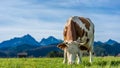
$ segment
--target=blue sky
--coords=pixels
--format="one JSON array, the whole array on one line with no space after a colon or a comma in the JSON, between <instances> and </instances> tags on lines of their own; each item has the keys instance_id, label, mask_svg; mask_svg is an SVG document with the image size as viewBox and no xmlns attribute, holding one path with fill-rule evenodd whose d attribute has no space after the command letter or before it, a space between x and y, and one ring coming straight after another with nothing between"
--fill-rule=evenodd
<instances>
[{"instance_id":1,"label":"blue sky","mask_svg":"<svg viewBox=\"0 0 120 68\"><path fill-rule=\"evenodd\" d=\"M57 37L55 38L63 39L63 35L62 34L64 26L68 18L72 16L81 16L90 18L95 25L95 41L105 41L111 38L112 39L113 39L120 42L120 4L120 0L80 0L0 0L0 42L4 41L2 40L7 40L12 38L15 37L20 37L24 35L29 34L33 36L37 41L39 41L44 37L46 38L51 35Z\"/></svg>"}]
</instances>

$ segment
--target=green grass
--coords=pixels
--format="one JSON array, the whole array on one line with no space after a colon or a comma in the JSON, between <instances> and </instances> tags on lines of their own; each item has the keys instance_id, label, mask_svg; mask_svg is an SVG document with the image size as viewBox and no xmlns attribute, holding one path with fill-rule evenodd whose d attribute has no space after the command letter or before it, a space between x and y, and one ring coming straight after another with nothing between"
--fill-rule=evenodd
<instances>
[{"instance_id":1,"label":"green grass","mask_svg":"<svg viewBox=\"0 0 120 68\"><path fill-rule=\"evenodd\" d=\"M82 63L78 65L79 64L71 64L73 65L64 64L62 63L63 59L64 58L0 58L0 68L120 68L120 57L94 57L94 61L91 65L89 62L89 57L85 57L81 59L83 59L83 62Z\"/></svg>"}]
</instances>

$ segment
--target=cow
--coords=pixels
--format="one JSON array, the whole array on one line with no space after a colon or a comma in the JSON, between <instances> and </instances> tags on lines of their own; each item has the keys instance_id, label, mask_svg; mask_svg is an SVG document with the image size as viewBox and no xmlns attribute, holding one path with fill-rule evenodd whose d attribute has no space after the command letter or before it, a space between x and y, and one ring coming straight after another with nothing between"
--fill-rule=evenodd
<instances>
[{"instance_id":1,"label":"cow","mask_svg":"<svg viewBox=\"0 0 120 68\"><path fill-rule=\"evenodd\" d=\"M82 55L84 51L88 52L90 56L90 63L92 63L93 59L93 55L94 51L93 51L94 35L94 25L90 19L88 18L81 17L77 16L74 16L70 17L65 25L64 32L63 30L64 42L60 44L59 43L57 47L63 50L64 52L64 58L63 63L66 63L68 59L68 64L74 64L75 62L76 57L78 58L77 62L78 64L82 62Z\"/></svg>"}]
</instances>

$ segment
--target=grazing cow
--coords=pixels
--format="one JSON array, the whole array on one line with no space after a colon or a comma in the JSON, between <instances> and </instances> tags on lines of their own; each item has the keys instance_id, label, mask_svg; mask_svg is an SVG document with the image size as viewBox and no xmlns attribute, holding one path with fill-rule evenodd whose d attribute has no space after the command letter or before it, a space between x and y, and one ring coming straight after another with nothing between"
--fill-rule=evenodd
<instances>
[{"instance_id":1,"label":"grazing cow","mask_svg":"<svg viewBox=\"0 0 120 68\"><path fill-rule=\"evenodd\" d=\"M78 59L77 64L78 62L78 64L83 61L81 60L82 56L82 52L86 51L89 52L90 56L90 62L92 62L93 47L94 39L94 25L90 19L88 18L81 17L75 16L72 17L70 17L67 22L65 26L63 34L64 36L64 42L58 45L59 48L63 50L64 50L64 59L63 63L66 63L67 58L68 60L68 64L72 64L75 62L76 56Z\"/></svg>"}]
</instances>

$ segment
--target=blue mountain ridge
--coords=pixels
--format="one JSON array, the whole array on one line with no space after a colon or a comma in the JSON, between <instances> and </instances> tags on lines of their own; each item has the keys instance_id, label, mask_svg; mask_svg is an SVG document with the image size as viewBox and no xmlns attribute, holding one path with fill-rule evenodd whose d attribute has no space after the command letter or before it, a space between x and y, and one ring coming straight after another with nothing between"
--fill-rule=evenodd
<instances>
[{"instance_id":1,"label":"blue mountain ridge","mask_svg":"<svg viewBox=\"0 0 120 68\"><path fill-rule=\"evenodd\" d=\"M55 38L56 37L50 36L49 37L45 39L44 37L40 42L40 45L44 46L53 44L57 44L63 41Z\"/></svg>"},{"instance_id":2,"label":"blue mountain ridge","mask_svg":"<svg viewBox=\"0 0 120 68\"><path fill-rule=\"evenodd\" d=\"M104 43L111 45L118 43L117 41L110 39L106 42Z\"/></svg>"},{"instance_id":3,"label":"blue mountain ridge","mask_svg":"<svg viewBox=\"0 0 120 68\"><path fill-rule=\"evenodd\" d=\"M28 35L25 35L21 37L16 37L9 40L4 41L1 43L0 44L0 48L5 47L13 47L26 44L27 45L40 46L42 45L43 46L54 44L56 44L61 42L63 41L55 38L56 37L50 36L47 38L46 39L44 38L39 42L34 39L31 35L27 34Z\"/></svg>"},{"instance_id":4,"label":"blue mountain ridge","mask_svg":"<svg viewBox=\"0 0 120 68\"><path fill-rule=\"evenodd\" d=\"M40 39L42 40L39 42L34 39L30 34L26 34L28 35L25 35L21 37L16 37L9 40L4 41L0 43L0 48L5 47L12 47L22 45L24 44L36 46L45 46L53 44L57 44L63 42L62 40L58 39L54 38L56 37L50 36L47 38ZM98 41L96 42L95 40L94 45L98 45L105 44L114 45L112 44L119 43L117 41L110 39L109 40L103 43L104 42Z\"/></svg>"},{"instance_id":5,"label":"blue mountain ridge","mask_svg":"<svg viewBox=\"0 0 120 68\"><path fill-rule=\"evenodd\" d=\"M0 44L0 48L3 47L11 47L25 44L37 46L39 46L39 44L31 35L27 34L28 35L25 35L21 37L16 37L9 40L4 41L1 43Z\"/></svg>"}]
</instances>

